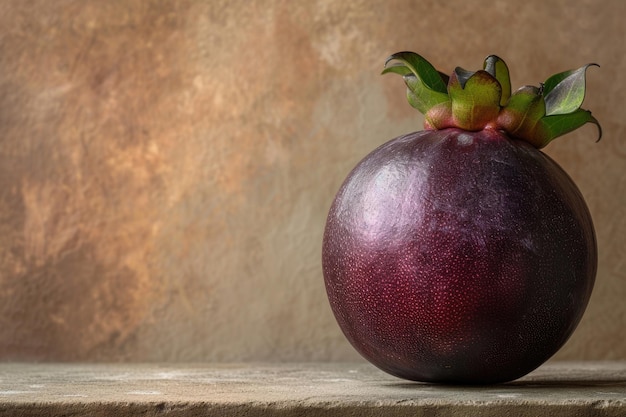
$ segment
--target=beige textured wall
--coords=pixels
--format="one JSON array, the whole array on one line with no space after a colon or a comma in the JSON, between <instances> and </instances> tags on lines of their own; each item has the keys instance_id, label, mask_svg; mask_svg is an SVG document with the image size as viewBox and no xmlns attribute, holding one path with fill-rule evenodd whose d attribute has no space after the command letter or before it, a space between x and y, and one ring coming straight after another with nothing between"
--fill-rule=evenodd
<instances>
[{"instance_id":1,"label":"beige textured wall","mask_svg":"<svg viewBox=\"0 0 626 417\"><path fill-rule=\"evenodd\" d=\"M549 74L597 61L603 67L590 69L586 104L603 124L605 137L596 145L592 125L559 140L546 149L573 177L586 197L596 223L601 258L597 285L584 320L557 359L626 359L626 239L625 129L626 59L623 0L424 1L223 1L31 1L18 0L0 2L0 360L188 361L349 360L359 359L338 330L326 301L320 263L322 231L330 201L349 169L370 150L394 136L421 128L421 117L406 104L401 79L378 75L386 56L406 48L420 53L448 72L458 65L477 70L486 54L497 53L509 63L515 87L544 80Z\"/></svg>"}]
</instances>

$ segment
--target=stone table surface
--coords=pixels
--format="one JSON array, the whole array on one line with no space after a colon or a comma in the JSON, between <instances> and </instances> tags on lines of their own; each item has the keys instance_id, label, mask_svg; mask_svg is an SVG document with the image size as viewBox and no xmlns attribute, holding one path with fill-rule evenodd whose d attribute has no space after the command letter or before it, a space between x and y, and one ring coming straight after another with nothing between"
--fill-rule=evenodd
<instances>
[{"instance_id":1,"label":"stone table surface","mask_svg":"<svg viewBox=\"0 0 626 417\"><path fill-rule=\"evenodd\" d=\"M505 384L486 386L446 386L405 381L388 375L366 363L246 364L34 364L8 363L0 364L0 416L109 416L319 416L323 415L372 416L626 416L626 361L620 362L549 362L522 379Z\"/></svg>"}]
</instances>

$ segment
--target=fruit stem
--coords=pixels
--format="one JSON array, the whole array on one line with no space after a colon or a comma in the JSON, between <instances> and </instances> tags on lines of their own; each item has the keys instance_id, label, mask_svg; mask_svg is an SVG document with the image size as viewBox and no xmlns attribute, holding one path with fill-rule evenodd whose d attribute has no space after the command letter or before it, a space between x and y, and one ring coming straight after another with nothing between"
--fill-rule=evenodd
<instances>
[{"instance_id":1,"label":"fruit stem","mask_svg":"<svg viewBox=\"0 0 626 417\"><path fill-rule=\"evenodd\" d=\"M424 58L414 52L400 52L389 56L382 73L395 73L402 76L407 87L407 98L410 105L425 115L424 129L441 129L453 127L471 131L487 129L498 129L515 138L527 141L537 148L542 148L554 139L591 122L598 127L598 142L602 136L602 129L597 119L588 111L581 108L585 93L586 71L591 66L599 66L592 63L574 70L565 71L551 76L538 87L525 86L512 93L508 67L504 61L495 55L486 57L482 70L470 71L457 67L449 77L438 71Z\"/></svg>"}]
</instances>

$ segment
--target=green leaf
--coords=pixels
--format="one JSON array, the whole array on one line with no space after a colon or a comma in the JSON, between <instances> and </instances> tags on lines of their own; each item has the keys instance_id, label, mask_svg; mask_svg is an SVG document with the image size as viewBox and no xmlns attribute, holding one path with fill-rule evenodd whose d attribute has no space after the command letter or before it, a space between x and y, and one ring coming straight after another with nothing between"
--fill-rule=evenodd
<instances>
[{"instance_id":1,"label":"green leaf","mask_svg":"<svg viewBox=\"0 0 626 417\"><path fill-rule=\"evenodd\" d=\"M539 88L532 86L524 86L512 94L507 104L501 111L498 117L498 123L502 129L511 135L520 138L524 138L535 145L539 145L543 138L536 138L535 127L541 118L545 116L545 104Z\"/></svg>"},{"instance_id":2,"label":"green leaf","mask_svg":"<svg viewBox=\"0 0 626 417\"><path fill-rule=\"evenodd\" d=\"M455 75L457 80L460 85L461 89L464 89L468 80L474 75L476 74L476 71L472 71L466 70L460 67L456 67L454 71L454 75Z\"/></svg>"},{"instance_id":3,"label":"green leaf","mask_svg":"<svg viewBox=\"0 0 626 417\"><path fill-rule=\"evenodd\" d=\"M521 115L526 119L533 119L537 121L545 115L545 104L539 88L532 86L525 86L522 87L512 94L505 108L507 110L511 110Z\"/></svg>"},{"instance_id":4,"label":"green leaf","mask_svg":"<svg viewBox=\"0 0 626 417\"><path fill-rule=\"evenodd\" d=\"M448 85L449 79L449 75L446 74L439 71L439 74L446 86Z\"/></svg>"},{"instance_id":5,"label":"green leaf","mask_svg":"<svg viewBox=\"0 0 626 417\"><path fill-rule=\"evenodd\" d=\"M543 146L555 138L570 132L582 126L587 123L592 123L596 125L598 129L598 142L602 136L602 130L600 124L592 115L589 111L582 109L578 109L573 112L561 115L551 115L543 117L540 121L540 126L544 140Z\"/></svg>"},{"instance_id":6,"label":"green leaf","mask_svg":"<svg viewBox=\"0 0 626 417\"><path fill-rule=\"evenodd\" d=\"M447 93L447 86L440 74L428 61L416 53L410 52L400 52L390 56L385 63L385 70L381 73L393 72L398 73L396 65L388 66L389 62L394 61L398 61L412 72L428 89L442 93Z\"/></svg>"},{"instance_id":7,"label":"green leaf","mask_svg":"<svg viewBox=\"0 0 626 417\"><path fill-rule=\"evenodd\" d=\"M578 69L563 72L552 76L544 83L543 92L546 105L546 113L548 116L555 115L561 115L571 113L579 109L585 97L585 75L588 67L595 64L589 64Z\"/></svg>"},{"instance_id":8,"label":"green leaf","mask_svg":"<svg viewBox=\"0 0 626 417\"><path fill-rule=\"evenodd\" d=\"M500 100L500 105L505 107L511 95L511 85L509 71L505 62L496 55L490 55L485 60L483 69L493 76L500 83L502 92Z\"/></svg>"},{"instance_id":9,"label":"green leaf","mask_svg":"<svg viewBox=\"0 0 626 417\"><path fill-rule=\"evenodd\" d=\"M430 109L438 104L449 101L450 99L448 95L428 89L421 81L418 77L411 73L403 77L408 89L407 94L407 98L411 106L415 108L425 115Z\"/></svg>"},{"instance_id":10,"label":"green leaf","mask_svg":"<svg viewBox=\"0 0 626 417\"><path fill-rule=\"evenodd\" d=\"M403 76L412 73L411 69L405 65L401 63L394 63L383 70L382 74L391 73L395 73Z\"/></svg>"},{"instance_id":11,"label":"green leaf","mask_svg":"<svg viewBox=\"0 0 626 417\"><path fill-rule=\"evenodd\" d=\"M453 73L448 86L449 95L452 101L452 114L455 122L460 128L471 131L483 129L490 122L495 120L500 110L501 87L498 81L494 77L484 70L477 71L473 73L457 67Z\"/></svg>"},{"instance_id":12,"label":"green leaf","mask_svg":"<svg viewBox=\"0 0 626 417\"><path fill-rule=\"evenodd\" d=\"M573 70L569 70L559 73L555 74L551 76L542 84L543 88L543 94L546 95L552 91L557 84L558 84L573 73L581 69L575 69ZM596 64L591 63L581 68L587 68L590 66L599 66Z\"/></svg>"},{"instance_id":13,"label":"green leaf","mask_svg":"<svg viewBox=\"0 0 626 417\"><path fill-rule=\"evenodd\" d=\"M431 64L418 54L411 52L400 52L390 56L385 63L385 68L382 73L394 73L402 75L406 85L408 86L407 97L410 105L424 114L431 108L443 102L449 101L447 90L447 78L435 69ZM397 61L390 66L391 61Z\"/></svg>"}]
</instances>

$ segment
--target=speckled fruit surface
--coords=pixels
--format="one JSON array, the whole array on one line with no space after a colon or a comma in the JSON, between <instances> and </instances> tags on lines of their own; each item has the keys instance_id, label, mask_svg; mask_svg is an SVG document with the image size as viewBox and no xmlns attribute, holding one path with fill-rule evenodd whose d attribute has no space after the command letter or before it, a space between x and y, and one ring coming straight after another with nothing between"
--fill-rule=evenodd
<instances>
[{"instance_id":1,"label":"speckled fruit surface","mask_svg":"<svg viewBox=\"0 0 626 417\"><path fill-rule=\"evenodd\" d=\"M455 128L438 131L423 131L399 137L379 147L361 161L348 176L337 195L329 212L323 243L323 269L329 301L339 325L350 342L370 362L395 376L413 380L450 383L497 383L519 378L542 364L566 342L581 318L593 289L597 264L597 249L592 221L582 196L567 174L551 158L524 142L512 140L496 131L466 132Z\"/></svg>"}]
</instances>

